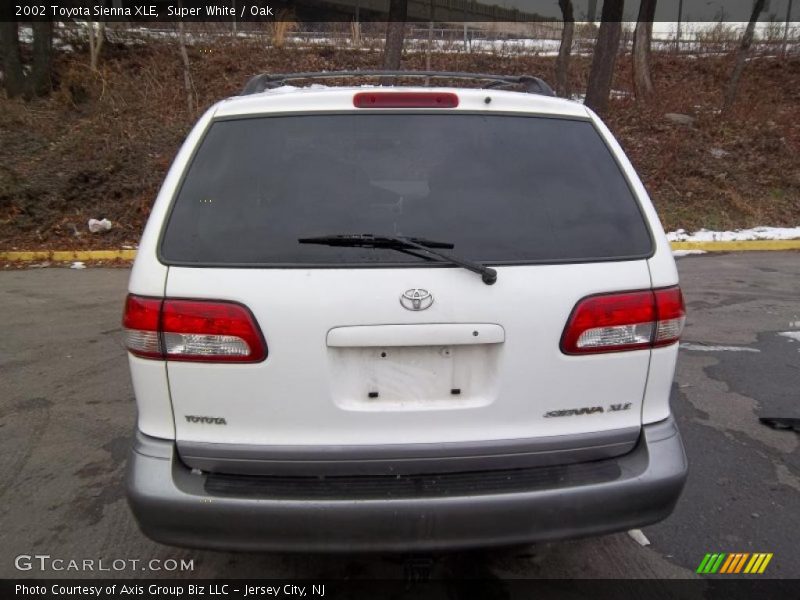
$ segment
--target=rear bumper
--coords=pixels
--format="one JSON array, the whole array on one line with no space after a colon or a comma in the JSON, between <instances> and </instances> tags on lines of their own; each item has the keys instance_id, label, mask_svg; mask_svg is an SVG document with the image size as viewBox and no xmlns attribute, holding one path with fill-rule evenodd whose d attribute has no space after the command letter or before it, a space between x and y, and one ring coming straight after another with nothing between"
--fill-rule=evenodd
<instances>
[{"instance_id":1,"label":"rear bumper","mask_svg":"<svg viewBox=\"0 0 800 600\"><path fill-rule=\"evenodd\" d=\"M276 551L426 551L508 545L603 534L651 524L666 518L674 509L687 475L687 462L679 432L672 418L644 427L638 444L628 455L581 465L584 471L592 465L617 474L612 479L598 482L518 489L502 493L463 493L438 496L330 499L233 495L208 492L206 474L194 474L178 460L174 442L139 435L130 457L127 482L129 504L143 532L153 540L170 545L224 549Z\"/></svg>"}]
</instances>

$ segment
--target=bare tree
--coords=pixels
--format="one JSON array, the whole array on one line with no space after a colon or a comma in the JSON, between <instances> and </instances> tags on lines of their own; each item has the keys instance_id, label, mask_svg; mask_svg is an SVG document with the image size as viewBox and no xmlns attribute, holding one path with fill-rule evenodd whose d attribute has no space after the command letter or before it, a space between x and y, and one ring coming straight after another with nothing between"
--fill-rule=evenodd
<instances>
[{"instance_id":1,"label":"bare tree","mask_svg":"<svg viewBox=\"0 0 800 600\"><path fill-rule=\"evenodd\" d=\"M657 0L641 0L634 37L633 50L633 74L635 95L638 100L646 101L652 94L654 89L651 76L650 58L653 22L655 15Z\"/></svg>"},{"instance_id":2,"label":"bare tree","mask_svg":"<svg viewBox=\"0 0 800 600\"><path fill-rule=\"evenodd\" d=\"M22 94L27 99L48 94L52 88L51 68L52 64L52 46L53 26L51 22L34 22L32 26L33 34L32 55L29 74L25 76L20 52L18 28L16 23L12 21L11 10L14 6L3 2L0 6L0 52L2 56L2 68L4 75L4 87L8 97L14 97Z\"/></svg>"},{"instance_id":3,"label":"bare tree","mask_svg":"<svg viewBox=\"0 0 800 600\"><path fill-rule=\"evenodd\" d=\"M31 70L26 80L26 89L25 94L26 98L48 95L52 88L51 68L52 62L52 38L53 26L52 22L34 22L32 26L33 32L33 44Z\"/></svg>"},{"instance_id":4,"label":"bare tree","mask_svg":"<svg viewBox=\"0 0 800 600\"><path fill-rule=\"evenodd\" d=\"M285 48L288 34L296 27L295 14L293 10L289 9L285 9L278 12L277 17L270 27L272 35L272 46L277 49Z\"/></svg>"},{"instance_id":5,"label":"bare tree","mask_svg":"<svg viewBox=\"0 0 800 600\"><path fill-rule=\"evenodd\" d=\"M193 90L193 85L191 77L190 66L185 40L184 24L182 20L178 22L179 36L178 35L179 47L183 68L184 84L186 95L188 112L192 115L195 111L195 100ZM178 5L180 8L180 1Z\"/></svg>"},{"instance_id":6,"label":"bare tree","mask_svg":"<svg viewBox=\"0 0 800 600\"><path fill-rule=\"evenodd\" d=\"M599 113L606 112L621 34L621 24L624 6L624 0L605 0L602 8L601 23L594 49L593 58L588 82L585 102L586 106Z\"/></svg>"},{"instance_id":7,"label":"bare tree","mask_svg":"<svg viewBox=\"0 0 800 600\"><path fill-rule=\"evenodd\" d=\"M97 22L90 21L88 24L88 32L90 56L90 67L93 72L97 71L99 55L105 40L105 21Z\"/></svg>"},{"instance_id":8,"label":"bare tree","mask_svg":"<svg viewBox=\"0 0 800 600\"><path fill-rule=\"evenodd\" d=\"M792 8L793 4L793 0L789 0L788 2L785 22L783 38L782 51L782 55L784 58L787 56L788 50L789 28L790 28Z\"/></svg>"},{"instance_id":9,"label":"bare tree","mask_svg":"<svg viewBox=\"0 0 800 600\"><path fill-rule=\"evenodd\" d=\"M597 8L597 0L589 0L588 3L587 20L590 24L594 24L596 20Z\"/></svg>"},{"instance_id":10,"label":"bare tree","mask_svg":"<svg viewBox=\"0 0 800 600\"><path fill-rule=\"evenodd\" d=\"M391 0L389 10L387 29L383 61L383 70L399 70L403 46L405 29L405 22L407 18L407 14L408 0Z\"/></svg>"},{"instance_id":11,"label":"bare tree","mask_svg":"<svg viewBox=\"0 0 800 600\"><path fill-rule=\"evenodd\" d=\"M429 13L430 20L428 26L428 35L426 51L426 70L431 71L431 57L433 41L433 37L435 14L435 0L430 0ZM429 80L426 80L426 85L429 85Z\"/></svg>"},{"instance_id":12,"label":"bare tree","mask_svg":"<svg viewBox=\"0 0 800 600\"><path fill-rule=\"evenodd\" d=\"M723 112L728 112L735 102L738 91L739 84L745 65L747 56L753 41L755 25L765 5L765 0L755 0L749 21L737 52L736 60L734 68L724 96Z\"/></svg>"},{"instance_id":13,"label":"bare tree","mask_svg":"<svg viewBox=\"0 0 800 600\"><path fill-rule=\"evenodd\" d=\"M571 0L559 0L559 5L562 14L563 26L559 53L556 62L556 89L558 94L563 97L568 97L570 93L569 78L569 68L575 25L573 8Z\"/></svg>"},{"instance_id":14,"label":"bare tree","mask_svg":"<svg viewBox=\"0 0 800 600\"><path fill-rule=\"evenodd\" d=\"M352 42L355 47L361 47L361 33L360 10L360 0L356 0L354 11L354 17L351 26Z\"/></svg>"},{"instance_id":15,"label":"bare tree","mask_svg":"<svg viewBox=\"0 0 800 600\"><path fill-rule=\"evenodd\" d=\"M17 23L12 20L11 13L13 6L9 3L1 2L0 7L0 54L2 58L3 84L6 94L10 98L18 96L23 93L25 80L20 55Z\"/></svg>"}]
</instances>

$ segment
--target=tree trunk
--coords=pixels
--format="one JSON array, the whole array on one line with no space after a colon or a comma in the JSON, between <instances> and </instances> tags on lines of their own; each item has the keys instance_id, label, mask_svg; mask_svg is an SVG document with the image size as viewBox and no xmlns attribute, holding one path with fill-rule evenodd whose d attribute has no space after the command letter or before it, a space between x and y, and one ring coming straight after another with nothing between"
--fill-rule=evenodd
<instances>
[{"instance_id":1,"label":"tree trunk","mask_svg":"<svg viewBox=\"0 0 800 600\"><path fill-rule=\"evenodd\" d=\"M754 31L757 20L765 5L765 0L755 0L750 19L739 47L733 72L725 93L723 107L723 112L729 111L735 102L738 91L739 82L745 66L747 56L751 46L754 35Z\"/></svg>"},{"instance_id":2,"label":"tree trunk","mask_svg":"<svg viewBox=\"0 0 800 600\"><path fill-rule=\"evenodd\" d=\"M646 101L652 94L654 90L651 77L650 58L653 22L655 14L657 0L641 0L640 9L634 34L633 53L633 67L634 87L636 98L641 101Z\"/></svg>"},{"instance_id":3,"label":"tree trunk","mask_svg":"<svg viewBox=\"0 0 800 600\"><path fill-rule=\"evenodd\" d=\"M6 93L9 98L18 96L23 93L24 77L19 48L17 23L11 20L11 16L6 14L11 12L12 4L3 3L0 7L0 55L2 59L2 68L4 76L3 82Z\"/></svg>"},{"instance_id":4,"label":"tree trunk","mask_svg":"<svg viewBox=\"0 0 800 600\"><path fill-rule=\"evenodd\" d=\"M595 45L585 101L586 106L601 114L606 111L608 103L621 32L621 24L624 6L624 0L604 0L601 19L602 20Z\"/></svg>"},{"instance_id":5,"label":"tree trunk","mask_svg":"<svg viewBox=\"0 0 800 600\"><path fill-rule=\"evenodd\" d=\"M430 0L429 15L428 35L426 51L426 65L425 70L430 71L431 69L431 57L433 41L433 37L435 17L435 0ZM426 86L430 85L430 78L426 78Z\"/></svg>"},{"instance_id":6,"label":"tree trunk","mask_svg":"<svg viewBox=\"0 0 800 600\"><path fill-rule=\"evenodd\" d=\"M353 33L353 41L355 47L361 47L361 35L360 12L360 0L356 0L355 10L354 10Z\"/></svg>"},{"instance_id":7,"label":"tree trunk","mask_svg":"<svg viewBox=\"0 0 800 600\"><path fill-rule=\"evenodd\" d=\"M788 47L789 31L791 20L791 16L792 10L793 0L789 0L787 7L786 18L785 22L783 39L782 50L782 55L785 59L788 53Z\"/></svg>"},{"instance_id":8,"label":"tree trunk","mask_svg":"<svg viewBox=\"0 0 800 600\"><path fill-rule=\"evenodd\" d=\"M389 11L389 21L387 24L387 29L383 61L383 70L399 70L403 46L405 29L405 23L407 16L407 0L391 0ZM393 81L388 78L381 83L390 83Z\"/></svg>"},{"instance_id":9,"label":"tree trunk","mask_svg":"<svg viewBox=\"0 0 800 600\"><path fill-rule=\"evenodd\" d=\"M556 62L556 90L558 95L566 98L570 96L569 75L569 68L574 31L574 14L571 0L558 0L562 15L563 25L561 41L558 56Z\"/></svg>"},{"instance_id":10,"label":"tree trunk","mask_svg":"<svg viewBox=\"0 0 800 600\"><path fill-rule=\"evenodd\" d=\"M190 65L185 43L184 24L182 20L178 22L179 34L179 48L183 66L184 84L187 101L187 108L190 115L194 114L195 110L195 105L193 91L193 87L190 70ZM180 8L180 3L178 5Z\"/></svg>"},{"instance_id":11,"label":"tree trunk","mask_svg":"<svg viewBox=\"0 0 800 600\"><path fill-rule=\"evenodd\" d=\"M590 24L594 24L596 20L597 0L589 0L588 5L587 20Z\"/></svg>"},{"instance_id":12,"label":"tree trunk","mask_svg":"<svg viewBox=\"0 0 800 600\"><path fill-rule=\"evenodd\" d=\"M89 30L90 67L93 72L97 71L99 55L105 38L105 22L102 21L98 23L89 22Z\"/></svg>"},{"instance_id":13,"label":"tree trunk","mask_svg":"<svg viewBox=\"0 0 800 600\"><path fill-rule=\"evenodd\" d=\"M52 36L53 26L52 22L34 22L32 26L33 30L33 45L31 71L26 80L26 98L48 95L52 88L51 70L52 60Z\"/></svg>"}]
</instances>

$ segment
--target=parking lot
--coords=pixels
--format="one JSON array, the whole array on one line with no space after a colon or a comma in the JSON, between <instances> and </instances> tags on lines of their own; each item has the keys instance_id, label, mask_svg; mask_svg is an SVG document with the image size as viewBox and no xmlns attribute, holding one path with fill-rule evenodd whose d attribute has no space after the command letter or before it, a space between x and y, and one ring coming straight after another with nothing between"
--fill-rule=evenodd
<instances>
[{"instance_id":1,"label":"parking lot","mask_svg":"<svg viewBox=\"0 0 800 600\"><path fill-rule=\"evenodd\" d=\"M433 577L468 575L495 578L551 577L666 578L696 577L695 570L706 552L774 552L767 574L773 577L800 577L800 455L797 432L767 428L757 417L800 417L800 253L766 252L683 257L678 263L689 314L672 399L690 462L690 480L673 517L643 531L651 544L644 547L625 533L597 538L539 545L507 552L462 553L443 556L433 564ZM400 577L403 573L401 557L238 554L168 548L148 541L138 530L125 502L123 486L125 464L135 417L135 404L121 341L120 316L129 270L92 268L85 270L50 268L0 271L0 313L4 318L0 343L0 536L0 577L88 576L92 573L16 570L15 556L41 554L66 559L192 559L193 573L131 569L102 574L125 577L150 576L316 578Z\"/></svg>"}]
</instances>

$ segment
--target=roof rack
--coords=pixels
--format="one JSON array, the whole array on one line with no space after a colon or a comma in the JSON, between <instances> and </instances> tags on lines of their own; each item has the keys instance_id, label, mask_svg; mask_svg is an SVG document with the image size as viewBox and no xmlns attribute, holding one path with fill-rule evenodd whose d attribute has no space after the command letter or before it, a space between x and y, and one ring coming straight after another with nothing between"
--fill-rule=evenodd
<instances>
[{"instance_id":1,"label":"roof rack","mask_svg":"<svg viewBox=\"0 0 800 600\"><path fill-rule=\"evenodd\" d=\"M548 96L555 96L553 89L541 78L528 75L502 75L460 72L434 71L395 71L373 70L352 70L345 71L302 72L283 74L274 74L266 73L254 76L247 83L241 94L246 95L258 93L285 85L289 81L308 79L332 79L337 78L374 77L398 79L403 78L450 79L458 79L484 81L488 82L483 88L498 89L505 89L522 88L521 91Z\"/></svg>"}]
</instances>

